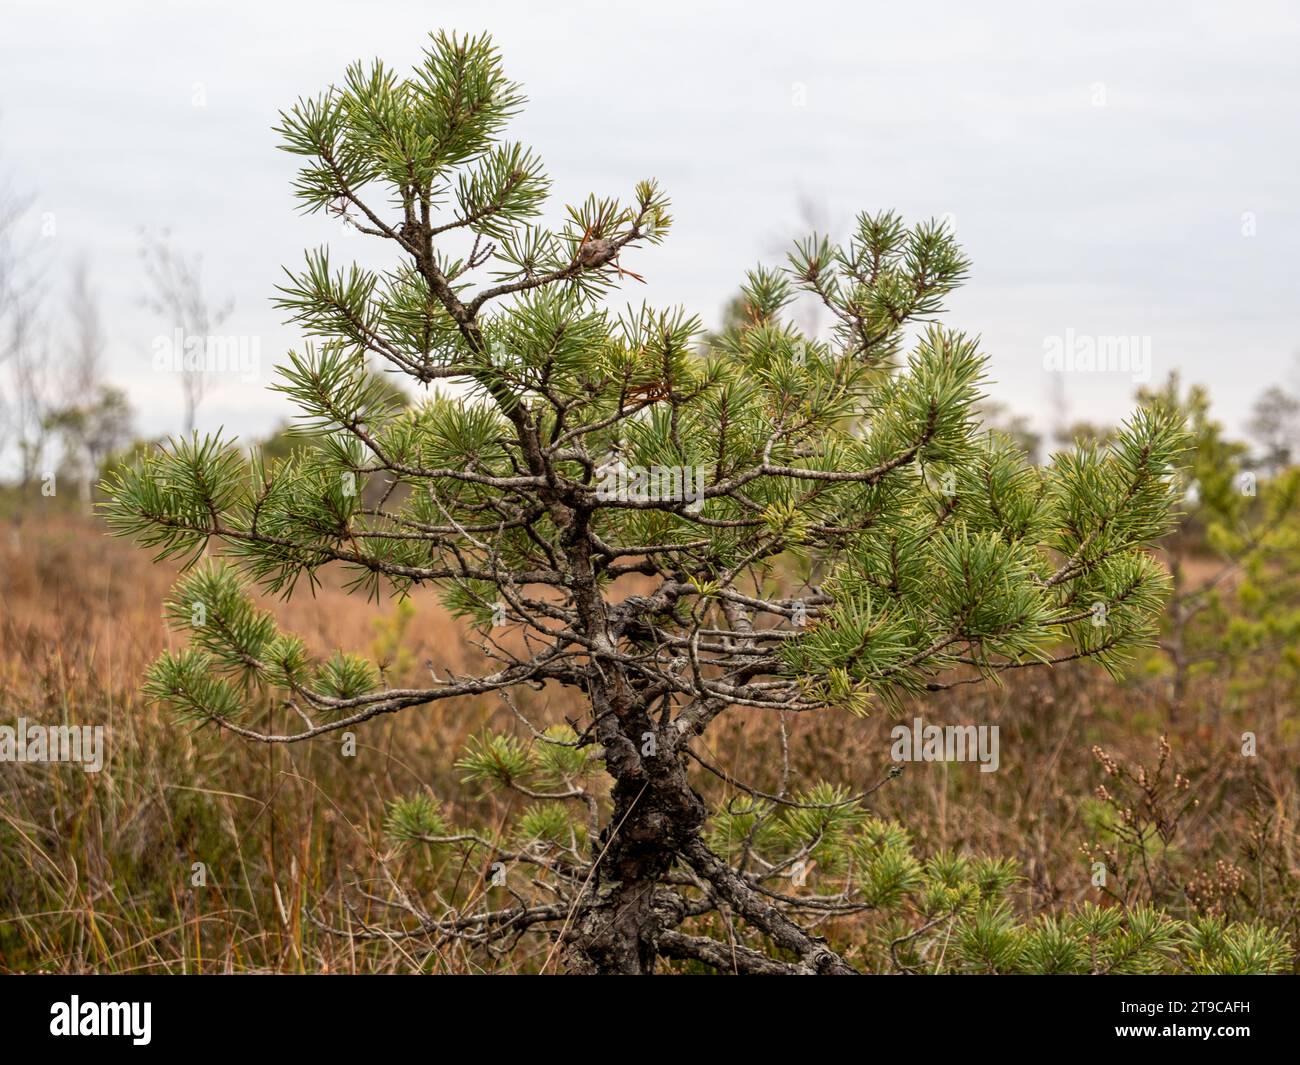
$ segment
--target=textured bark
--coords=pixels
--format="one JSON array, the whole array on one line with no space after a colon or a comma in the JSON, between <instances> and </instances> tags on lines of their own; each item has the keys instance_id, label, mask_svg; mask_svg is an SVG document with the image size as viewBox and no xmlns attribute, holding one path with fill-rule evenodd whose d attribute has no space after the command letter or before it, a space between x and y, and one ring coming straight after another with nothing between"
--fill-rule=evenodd
<instances>
[{"instance_id":1,"label":"textured bark","mask_svg":"<svg viewBox=\"0 0 1300 1065\"><path fill-rule=\"evenodd\" d=\"M723 904L799 960L786 971L813 974L846 974L855 972L824 941L803 931L708 849L699 835L708 816L704 802L689 784L684 747L717 710L711 703L697 707L695 718L673 724L664 717L657 723L650 710L656 693L647 691L645 675L632 672L616 650L624 630L648 604L628 603L621 609L607 604L597 579L589 533L590 511L552 494L548 501L553 521L564 533L562 542L571 577L569 585L591 659L585 679L595 733L613 782L611 815L595 845L596 867L564 935L564 956L568 971L581 974L651 974L658 956L668 949L704 960L705 946L693 937L672 934L682 919L681 907L668 904L663 883L676 862L690 867L709 887L714 902ZM731 953L731 967L747 954ZM709 950L710 957L721 962L724 955Z\"/></svg>"},{"instance_id":2,"label":"textured bark","mask_svg":"<svg viewBox=\"0 0 1300 1065\"><path fill-rule=\"evenodd\" d=\"M596 735L602 746L606 768L614 780L612 813L596 844L597 865L566 946L569 970L584 973L643 974L653 972L659 931L667 924L656 910L656 891L681 850L696 836L707 817L704 803L689 785L684 758L655 725L644 692L639 691L615 652L618 638L595 574L587 530L588 512L556 503L552 515L566 532L564 546L571 570L575 604L593 653L587 683Z\"/></svg>"},{"instance_id":3,"label":"textured bark","mask_svg":"<svg viewBox=\"0 0 1300 1065\"><path fill-rule=\"evenodd\" d=\"M704 878L727 903L749 923L767 933L777 945L795 953L800 960L794 971L809 975L855 975L856 971L834 952L822 938L811 935L795 924L770 902L752 888L722 860L697 839L685 848L685 858L700 876Z\"/></svg>"},{"instance_id":4,"label":"textured bark","mask_svg":"<svg viewBox=\"0 0 1300 1065\"><path fill-rule=\"evenodd\" d=\"M658 944L660 956L677 959L700 961L722 972L746 975L793 975L800 972L794 965L768 957L757 951L739 944L728 944L700 936L691 936L670 928L660 934Z\"/></svg>"},{"instance_id":5,"label":"textured bark","mask_svg":"<svg viewBox=\"0 0 1300 1065\"><path fill-rule=\"evenodd\" d=\"M568 971L581 974L651 974L659 956L699 960L723 971L770 974L849 975L855 971L820 938L804 931L709 849L700 836L707 814L704 802L689 784L684 757L674 743L655 730L644 705L634 704L615 717L620 743L610 771L615 775L613 812L597 843L597 869L565 941ZM664 890L664 879L676 863L692 869L711 890L712 903L719 902L798 959L793 963L770 959L752 950L678 932L683 916L681 900Z\"/></svg>"},{"instance_id":6,"label":"textured bark","mask_svg":"<svg viewBox=\"0 0 1300 1065\"><path fill-rule=\"evenodd\" d=\"M657 737L644 710L631 714L620 724L632 732L621 737L638 757L618 760L625 769L635 766L635 771L615 776L613 812L596 845L599 863L567 945L567 961L570 971L582 973L650 974L654 969L661 934L681 921L680 912L665 903L659 888L674 863L696 839L707 815L703 801L688 783L683 757L672 751L643 756L633 737L650 736L642 745L659 747Z\"/></svg>"}]
</instances>

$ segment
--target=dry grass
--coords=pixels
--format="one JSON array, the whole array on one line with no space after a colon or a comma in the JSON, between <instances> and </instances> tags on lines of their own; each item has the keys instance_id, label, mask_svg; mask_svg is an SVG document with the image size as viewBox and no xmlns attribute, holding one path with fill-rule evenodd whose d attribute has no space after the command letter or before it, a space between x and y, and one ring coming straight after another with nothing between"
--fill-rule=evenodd
<instances>
[{"instance_id":1,"label":"dry grass","mask_svg":"<svg viewBox=\"0 0 1300 1065\"><path fill-rule=\"evenodd\" d=\"M0 967L8 969L213 971L350 969L360 963L341 943L302 925L300 903L352 867L366 866L382 843L379 829L387 799L426 783L448 793L454 786L449 757L498 708L460 704L454 713L419 713L377 722L358 736L357 757L344 758L337 743L269 749L176 725L136 695L143 670L175 637L162 626L160 606L176 572L82 521L62 516L5 529L0 545L0 701L4 719L107 726L108 765L96 775L71 766L5 764L0 770ZM394 618L394 606L361 602L328 585L317 593L270 604L283 621L318 650L375 651ZM474 652L437 608L416 612L403 641L419 664L432 657L452 670L468 668ZM199 860L209 867L208 888L191 889L191 865Z\"/></svg>"},{"instance_id":2,"label":"dry grass","mask_svg":"<svg viewBox=\"0 0 1300 1065\"><path fill-rule=\"evenodd\" d=\"M176 573L82 519L58 514L0 526L0 718L108 726L108 765L96 775L74 766L0 765L0 971L476 971L484 961L409 943L352 944L303 920L305 904L346 925L339 886L389 870L401 877L406 859L389 855L381 830L387 800L426 785L443 798L450 813L500 818L505 807L465 794L450 763L467 738L488 723L509 728L511 715L496 701L467 701L388 716L359 731L357 757L343 758L337 741L270 749L175 725L136 695L140 677L153 658L176 639L163 628L159 607ZM1186 886L1221 859L1241 868L1248 887L1229 903L1238 916L1264 916L1296 936L1299 737L1291 719L1292 693L1273 686L1241 699L1226 682L1203 681L1192 713L1171 729L1158 681L1115 687L1094 669L1072 668L1015 677L1005 688L966 686L916 709L929 723L980 721L1001 727L1002 768L982 775L975 764L914 764L871 797L874 810L909 825L922 851L965 849L1016 857L1025 875L1023 905L1036 912L1095 895L1081 847L1104 838L1107 810L1092 795L1104 778L1091 749L1098 744L1122 760L1150 763L1165 731L1201 802L1180 821L1174 843L1151 858L1159 867L1142 890L1172 908L1189 908ZM795 780L825 778L859 790L883 778L889 765L889 720L827 715L790 723L789 746ZM282 621L320 651L338 648L382 655L398 630L394 605L363 602L331 586L271 605ZM707 737L707 755L730 772L767 791L780 785L779 733L773 720L739 710ZM431 598L421 599L400 641L406 657L391 664L396 672L420 673L429 659L454 670L473 668L477 651ZM530 693L529 714L554 721L577 709L558 694ZM1259 735L1259 757L1239 757L1240 735L1247 729ZM731 789L700 771L700 786L722 800ZM190 886L195 861L208 867L207 887ZM537 960L523 954L500 967L534 968Z\"/></svg>"}]
</instances>

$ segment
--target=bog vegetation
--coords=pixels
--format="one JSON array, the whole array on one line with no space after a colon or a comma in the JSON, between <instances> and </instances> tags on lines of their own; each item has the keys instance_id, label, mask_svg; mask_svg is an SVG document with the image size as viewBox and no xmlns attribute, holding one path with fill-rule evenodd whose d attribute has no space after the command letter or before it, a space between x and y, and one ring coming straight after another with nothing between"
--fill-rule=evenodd
<instances>
[{"instance_id":1,"label":"bog vegetation","mask_svg":"<svg viewBox=\"0 0 1300 1065\"><path fill-rule=\"evenodd\" d=\"M102 486L105 519L165 562L96 536L88 519L28 505L4 548L3 687L6 708L111 728L109 766L95 775L6 766L0 796L0 957L8 968L195 971L1247 973L1291 970L1297 941L1295 726L1297 474L1277 452L1260 462L1220 433L1204 394L1177 382L1140 396L1127 423L1038 463L980 416L982 362L976 341L935 322L969 265L944 227L864 213L843 245L812 236L780 267L756 267L725 330L709 336L683 311L607 308L670 230L667 196L647 180L624 202L591 196L551 227L541 221L548 181L533 152L502 137L522 98L487 39L437 36L409 78L372 63L285 112L279 134L303 163L297 187L304 209L336 213L391 252L389 268L371 272L313 251L280 291L280 304L311 340L285 363L279 386L299 406L301 442L248 453L220 437L186 437L115 464ZM890 727L914 716L999 730L997 772L966 763L890 760ZM821 302L836 325L826 337L803 334L788 313L797 294Z\"/></svg>"}]
</instances>

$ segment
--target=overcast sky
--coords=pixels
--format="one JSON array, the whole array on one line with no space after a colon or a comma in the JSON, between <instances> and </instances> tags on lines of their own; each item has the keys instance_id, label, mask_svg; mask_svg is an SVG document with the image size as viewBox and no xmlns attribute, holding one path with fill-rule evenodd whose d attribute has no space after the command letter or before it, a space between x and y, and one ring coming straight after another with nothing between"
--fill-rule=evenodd
<instances>
[{"instance_id":1,"label":"overcast sky","mask_svg":"<svg viewBox=\"0 0 1300 1065\"><path fill-rule=\"evenodd\" d=\"M145 433L177 432L183 418L177 381L150 369L151 341L168 327L141 307L140 227L169 227L179 248L203 252L205 281L214 301L233 297L234 311L221 332L257 338L264 367L257 381L223 378L200 410L199 427L256 436L288 410L266 387L283 352L300 342L269 302L282 267L322 242L375 263L368 238L343 235L335 222L297 215L290 190L296 159L277 150L271 129L279 110L337 80L350 60L380 56L400 69L417 61L429 29L490 30L531 102L509 131L541 154L555 183L549 217L589 192L626 196L639 178L657 176L674 200L675 230L663 246L623 257L649 283L628 298L685 306L713 325L746 270L800 230L800 201L841 234L857 211L895 208L911 219L948 215L974 264L969 284L952 299L948 323L983 337L996 397L1046 423L1054 382L1064 387L1072 417L1114 421L1128 410L1146 351L1154 381L1173 369L1210 386L1219 414L1235 429L1267 384L1294 383L1300 251L1300 5L1284 3L783 3L369 2L155 3L0 0L0 175L35 198L31 223L54 230L37 244L56 286L79 255L90 259L111 340L108 374L132 394ZM1044 353L1110 336L1133 337L1134 362L1117 372L1048 372Z\"/></svg>"}]
</instances>

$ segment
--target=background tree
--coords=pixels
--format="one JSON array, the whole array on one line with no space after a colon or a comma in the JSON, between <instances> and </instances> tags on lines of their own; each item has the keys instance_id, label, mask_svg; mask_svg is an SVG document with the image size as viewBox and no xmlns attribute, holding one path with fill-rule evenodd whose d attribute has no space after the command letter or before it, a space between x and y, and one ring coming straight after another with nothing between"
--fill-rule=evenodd
<instances>
[{"instance_id":1,"label":"background tree","mask_svg":"<svg viewBox=\"0 0 1300 1065\"><path fill-rule=\"evenodd\" d=\"M66 304L65 321L67 325L64 347L64 383L70 400L86 396L101 385L103 374L103 363L107 341L98 297L90 278L90 264L83 258L74 263Z\"/></svg>"},{"instance_id":2,"label":"background tree","mask_svg":"<svg viewBox=\"0 0 1300 1065\"><path fill-rule=\"evenodd\" d=\"M62 443L61 477L78 485L83 501L90 502L92 484L103 474L106 461L131 441L133 433L133 413L125 393L119 388L101 383L81 402L58 407L46 416L46 428L58 435Z\"/></svg>"},{"instance_id":3,"label":"background tree","mask_svg":"<svg viewBox=\"0 0 1300 1065\"><path fill-rule=\"evenodd\" d=\"M144 233L142 237L141 256L146 282L143 304L163 318L170 331L179 331L182 341L196 340L206 344L232 311L232 302L213 305L202 284L202 262L200 254L186 255L174 248L167 233L159 235ZM182 391L184 410L184 431L187 436L194 431L198 406L211 388L211 377L201 356L185 359L178 377Z\"/></svg>"},{"instance_id":4,"label":"background tree","mask_svg":"<svg viewBox=\"0 0 1300 1065\"><path fill-rule=\"evenodd\" d=\"M465 777L529 794L526 835L553 846L513 848L501 836L454 828L434 797L420 795L392 807L393 834L432 848L466 848L482 857L482 876L467 894L430 911L404 895L405 931L497 949L544 930L572 972L647 972L661 955L754 972L852 972L809 923L871 906L860 884L830 898L803 896L782 878L799 861L836 859L830 840L857 839L868 859L884 841L858 833L861 796L819 789L754 796L753 809L708 810L691 778L714 767L698 746L721 714L870 713L937 689L1082 656L1116 671L1136 645L1150 640L1168 577L1145 548L1165 531L1182 437L1176 416L1141 408L1107 446L1087 445L1036 470L1010 440L981 432L974 416L983 364L974 341L932 323L968 265L942 225L907 226L895 214L863 215L843 247L815 235L797 245L785 270L754 269L743 289L750 313L702 351L697 320L678 310L604 309L635 251L665 238L669 201L651 180L637 185L629 203L592 195L553 227L537 221L549 185L533 152L498 135L524 100L486 38L436 36L411 78L376 63L350 66L341 84L286 111L278 130L287 150L305 158L295 189L305 211L342 213L395 254L389 270L337 267L321 248L281 287L280 304L314 341L290 355L279 383L323 445L268 464L212 437L176 441L108 482L110 523L168 557L220 556L184 576L167 608L192 645L158 660L146 689L181 715L261 743L306 742L393 713L460 697L538 689L579 692L585 708L566 725L519 716L524 736L483 735L459 762ZM391 688L367 660L339 653L321 662L250 599L248 583L286 595L330 564L350 574L355 590L410 595L432 586L467 626L493 667L470 677L437 669L425 687ZM366 369L367 357L420 383L455 387L401 412L384 403ZM807 338L782 316L797 290L814 293L836 323L829 340ZM292 730L276 731L271 696L294 714ZM389 485L373 506L359 489L375 476ZM929 321L905 356L910 324Z\"/></svg>"},{"instance_id":5,"label":"background tree","mask_svg":"<svg viewBox=\"0 0 1300 1065\"><path fill-rule=\"evenodd\" d=\"M27 486L41 473L48 437L46 418L51 401L54 375L48 337L40 315L42 264L30 244L22 239L22 229L31 207L31 199L7 186L0 189L0 365L6 372L6 388L0 395L0 447L14 446L19 457L19 484Z\"/></svg>"},{"instance_id":6,"label":"background tree","mask_svg":"<svg viewBox=\"0 0 1300 1065\"><path fill-rule=\"evenodd\" d=\"M1278 385L1272 385L1262 394L1253 406L1248 426L1249 433L1261 446L1263 452L1259 459L1264 470L1275 472L1293 463L1295 445L1300 438L1300 400Z\"/></svg>"},{"instance_id":7,"label":"background tree","mask_svg":"<svg viewBox=\"0 0 1300 1065\"><path fill-rule=\"evenodd\" d=\"M51 403L43 418L44 428L59 438L61 445L60 479L77 484L83 504L90 505L92 485L102 476L104 464L112 454L126 445L132 437L133 414L126 393L103 380L103 366L106 338L96 293L91 285L88 263L83 259L74 266L65 312L66 334L54 384L61 399Z\"/></svg>"},{"instance_id":8,"label":"background tree","mask_svg":"<svg viewBox=\"0 0 1300 1065\"><path fill-rule=\"evenodd\" d=\"M1191 677L1197 672L1228 670L1252 657L1252 650L1277 647L1300 629L1294 602L1295 519L1300 502L1300 471L1276 467L1280 452L1270 447L1262 471L1256 472L1247 445L1228 439L1220 423L1211 416L1209 394L1198 385L1184 391L1176 373L1161 388L1140 390L1138 398L1145 406L1166 409L1185 421L1191 438L1182 483L1181 519L1161 543L1173 584L1160 644L1171 666L1170 704L1175 716L1182 710Z\"/></svg>"},{"instance_id":9,"label":"background tree","mask_svg":"<svg viewBox=\"0 0 1300 1065\"><path fill-rule=\"evenodd\" d=\"M28 303L18 308L12 321L11 344L8 360L10 390L7 405L19 458L19 484L25 488L47 473L46 460L51 430L48 417L54 402L55 376L55 359L48 336L40 325L35 303Z\"/></svg>"}]
</instances>

